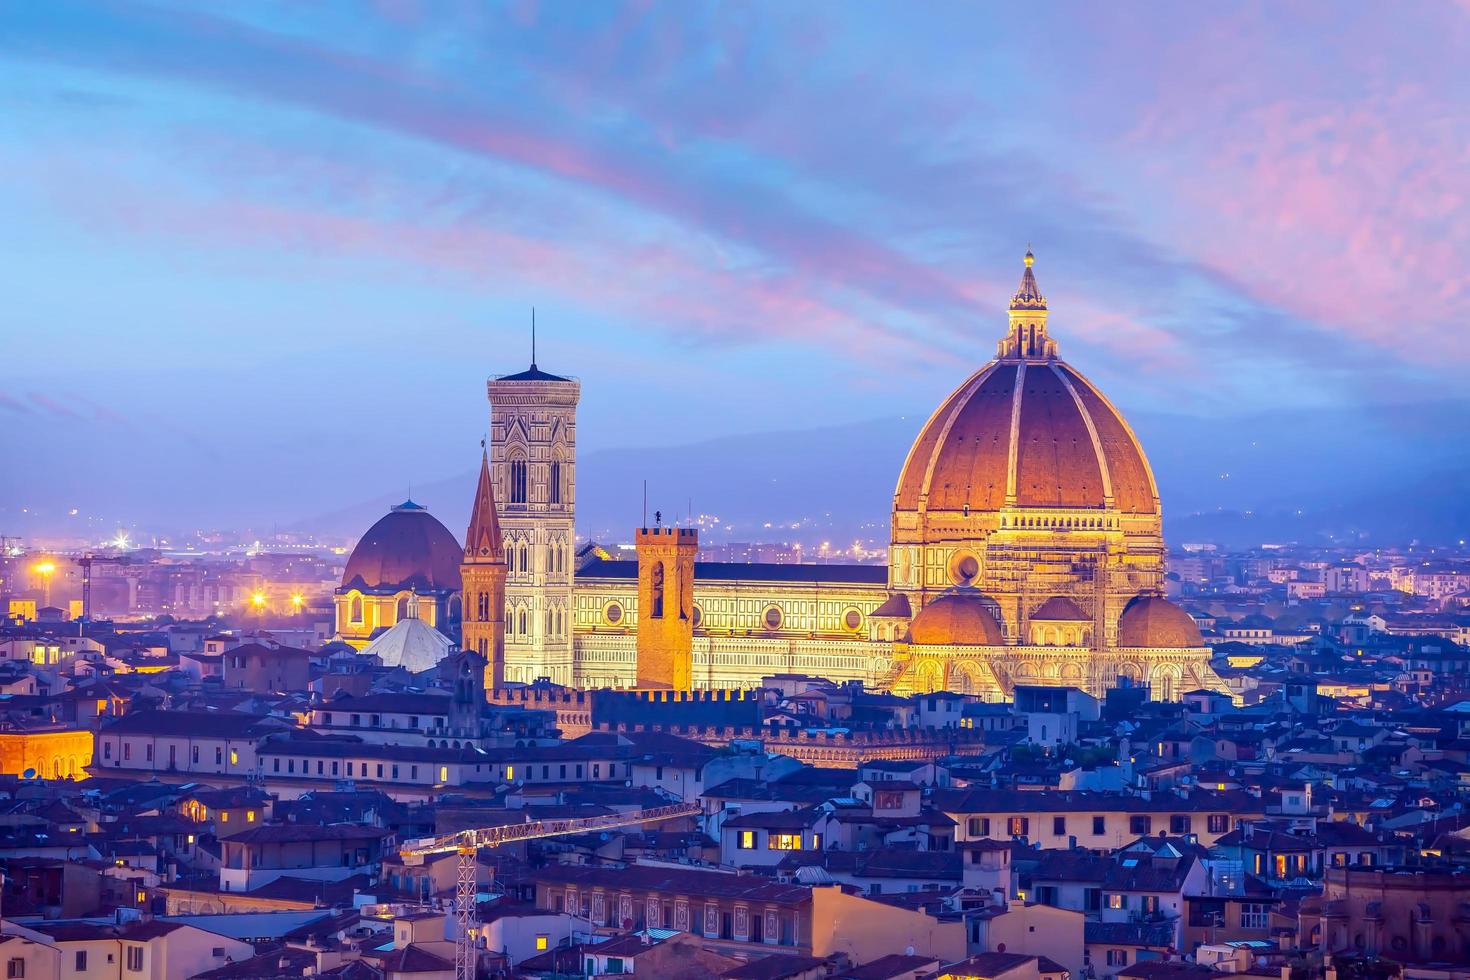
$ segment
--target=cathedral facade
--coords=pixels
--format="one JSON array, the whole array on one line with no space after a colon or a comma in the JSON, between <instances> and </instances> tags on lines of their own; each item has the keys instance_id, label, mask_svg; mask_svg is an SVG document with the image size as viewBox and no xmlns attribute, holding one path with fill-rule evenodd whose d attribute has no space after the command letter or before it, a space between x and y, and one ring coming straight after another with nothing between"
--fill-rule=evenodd
<instances>
[{"instance_id":1,"label":"cathedral facade","mask_svg":"<svg viewBox=\"0 0 1470 980\"><path fill-rule=\"evenodd\" d=\"M894 493L888 566L696 563L684 614L690 634L671 677L683 688L751 687L773 673L805 673L908 693L946 689L1006 700L1018 684L1070 685L1099 695L1111 686L1145 684L1162 700L1199 687L1222 688L1194 620L1162 595L1165 554L1158 491L1144 451L1126 422L1095 386L1059 357L1029 251L996 355L946 398L920 431L900 472ZM530 370L490 381L491 444L475 505L481 515L486 480L493 490L503 551L503 682L529 682L543 677L577 687L651 686L639 668L640 620L660 635L673 627L650 609L649 576L663 582L662 558L640 553L640 561L617 560L590 546L574 561L576 381L541 371ZM484 582L489 557L466 541L464 579ZM665 544L644 528L638 542L650 553ZM466 617L482 592L465 587ZM479 629L474 649L487 647Z\"/></svg>"}]
</instances>

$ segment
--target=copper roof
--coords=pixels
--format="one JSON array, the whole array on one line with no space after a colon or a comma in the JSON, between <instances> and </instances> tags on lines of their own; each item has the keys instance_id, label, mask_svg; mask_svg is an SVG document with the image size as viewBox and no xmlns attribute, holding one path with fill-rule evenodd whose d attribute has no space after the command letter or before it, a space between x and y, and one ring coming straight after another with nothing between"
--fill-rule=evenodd
<instances>
[{"instance_id":1,"label":"copper roof","mask_svg":"<svg viewBox=\"0 0 1470 980\"><path fill-rule=\"evenodd\" d=\"M923 608L911 623L908 642L918 645L979 645L998 646L1004 643L1000 625L978 596L954 593L939 597Z\"/></svg>"},{"instance_id":2,"label":"copper roof","mask_svg":"<svg viewBox=\"0 0 1470 980\"><path fill-rule=\"evenodd\" d=\"M1103 508L1110 495L1116 508L1124 513L1157 514L1157 492L1145 455L1123 419L1089 381L1062 361L1031 362L1007 359L990 362L949 396L919 434L900 475L894 496L896 510L959 511L996 511L1005 505L1009 493L1020 507Z\"/></svg>"},{"instance_id":3,"label":"copper roof","mask_svg":"<svg viewBox=\"0 0 1470 980\"><path fill-rule=\"evenodd\" d=\"M503 542L494 495L487 454L482 451L482 466L479 476L475 499L465 541L464 557L466 561L499 562L503 560Z\"/></svg>"},{"instance_id":4,"label":"copper roof","mask_svg":"<svg viewBox=\"0 0 1470 980\"><path fill-rule=\"evenodd\" d=\"M347 562L342 581L342 589L378 590L417 589L421 591L459 590L462 549L452 533L423 507L409 501L394 508L367 531L353 550Z\"/></svg>"},{"instance_id":5,"label":"copper roof","mask_svg":"<svg viewBox=\"0 0 1470 980\"><path fill-rule=\"evenodd\" d=\"M1123 611L1118 622L1117 643L1118 647L1193 648L1205 646L1198 625L1182 608L1159 596L1141 595L1134 598Z\"/></svg>"}]
</instances>

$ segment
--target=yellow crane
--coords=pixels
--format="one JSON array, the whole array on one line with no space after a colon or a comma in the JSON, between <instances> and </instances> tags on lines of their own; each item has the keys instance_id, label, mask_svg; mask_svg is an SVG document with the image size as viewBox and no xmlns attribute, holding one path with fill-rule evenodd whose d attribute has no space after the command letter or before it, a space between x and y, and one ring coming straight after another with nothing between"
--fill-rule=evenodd
<instances>
[{"instance_id":1,"label":"yellow crane","mask_svg":"<svg viewBox=\"0 0 1470 980\"><path fill-rule=\"evenodd\" d=\"M680 803L659 807L587 817L546 820L533 820L493 827L467 829L443 835L406 841L399 849L406 865L421 865L426 857L449 853L458 854L455 902L457 926L455 969L456 980L474 980L477 960L472 935L478 924L476 917L476 857L480 848L531 840L584 833L700 815L704 811L700 803Z\"/></svg>"}]
</instances>

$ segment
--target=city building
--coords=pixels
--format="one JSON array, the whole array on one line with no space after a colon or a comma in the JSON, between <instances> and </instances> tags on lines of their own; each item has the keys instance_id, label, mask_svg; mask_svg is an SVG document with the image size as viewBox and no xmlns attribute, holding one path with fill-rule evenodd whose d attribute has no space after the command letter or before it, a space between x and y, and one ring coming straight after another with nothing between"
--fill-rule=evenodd
<instances>
[{"instance_id":1,"label":"city building","mask_svg":"<svg viewBox=\"0 0 1470 980\"><path fill-rule=\"evenodd\" d=\"M908 692L948 689L1002 701L1020 685L1070 685L1095 696L1118 684L1145 685L1162 701L1199 688L1225 689L1194 619L1162 595L1165 557L1158 491L1144 451L1124 419L1095 386L1059 357L1029 251L997 355L945 399L918 436L897 479L888 566L693 563L693 584L674 617L664 619L651 577L680 568L669 557L628 562L593 546L574 561L576 410L581 384L536 367L489 381L491 432L470 530L486 540L460 545L422 509L407 503L376 523L352 553L337 596L338 634L356 645L407 615L406 603L421 603L421 620L457 637L463 575L476 576L474 602L492 601L503 580L504 608L472 620L476 649L504 636L504 682L527 683L543 678L573 687L752 687L775 668ZM640 672L640 637L652 627L665 671ZM665 547L655 528L639 530L641 553ZM497 560L484 515L494 514L504 562ZM463 557L461 567L448 570L450 553ZM492 688L503 681L492 656ZM655 655L644 637L642 660Z\"/></svg>"}]
</instances>

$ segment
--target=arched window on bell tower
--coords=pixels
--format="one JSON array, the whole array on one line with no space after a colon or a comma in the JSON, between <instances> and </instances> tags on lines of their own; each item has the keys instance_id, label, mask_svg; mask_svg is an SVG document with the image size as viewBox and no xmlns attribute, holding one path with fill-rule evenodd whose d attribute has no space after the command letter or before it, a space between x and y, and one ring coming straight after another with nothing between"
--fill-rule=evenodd
<instances>
[{"instance_id":1,"label":"arched window on bell tower","mask_svg":"<svg viewBox=\"0 0 1470 980\"><path fill-rule=\"evenodd\" d=\"M651 578L652 598L652 608L650 614L651 618L662 618L664 605L664 566L662 562L658 562L653 566Z\"/></svg>"},{"instance_id":2,"label":"arched window on bell tower","mask_svg":"<svg viewBox=\"0 0 1470 980\"><path fill-rule=\"evenodd\" d=\"M527 474L527 461L518 458L511 461L509 467L509 503L514 504L525 504L527 500L528 479Z\"/></svg>"},{"instance_id":3,"label":"arched window on bell tower","mask_svg":"<svg viewBox=\"0 0 1470 980\"><path fill-rule=\"evenodd\" d=\"M549 491L549 502L553 504L561 504L561 460L553 460L550 466Z\"/></svg>"}]
</instances>

